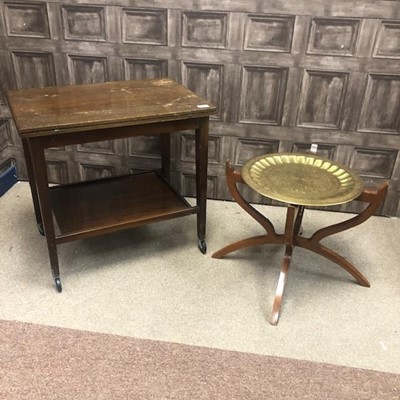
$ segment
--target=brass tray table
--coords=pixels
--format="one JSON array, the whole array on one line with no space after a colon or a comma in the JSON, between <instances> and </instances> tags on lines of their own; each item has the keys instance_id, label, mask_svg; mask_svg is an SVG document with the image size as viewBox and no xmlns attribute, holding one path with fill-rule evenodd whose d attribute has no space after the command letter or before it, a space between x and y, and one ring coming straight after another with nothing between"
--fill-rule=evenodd
<instances>
[{"instance_id":1,"label":"brass tray table","mask_svg":"<svg viewBox=\"0 0 400 400\"><path fill-rule=\"evenodd\" d=\"M265 244L285 244L285 253L282 263L270 321L271 325L276 325L279 319L283 293L293 252L295 246L304 248L324 256L350 273L360 285L369 287L370 284L364 275L342 256L320 243L326 237L346 230L365 222L377 209L385 199L388 188L388 182L384 183L375 190L365 189L362 181L357 174L345 167L330 160L314 154L284 153L262 155L252 159L245 163L241 171L235 171L230 162L226 162L226 179L231 194L237 203L259 223L267 231L264 235L247 238L231 244L214 253L212 258L221 258L234 251L245 248ZM320 229L308 238L302 236L300 232L305 206L329 206L347 203L354 200L368 203L367 207L359 214L343 222ZM244 199L238 189L237 184L246 184L254 190L264 196L287 204L287 212L284 233L278 234L270 220L260 213Z\"/></svg>"},{"instance_id":2,"label":"brass tray table","mask_svg":"<svg viewBox=\"0 0 400 400\"><path fill-rule=\"evenodd\" d=\"M37 88L8 92L8 99L23 146L38 228L46 238L52 273L58 292L62 290L57 249L57 245L70 241L108 233L140 225L197 213L197 233L199 249L205 254L206 204L209 115L215 112L215 107L185 87L167 78L157 79L121 81L93 84ZM49 187L45 156L46 148L133 137L147 135L161 135L161 171L150 171L143 173ZM192 206L170 185L170 136L173 132L193 130L195 134L196 205Z\"/></svg>"}]
</instances>

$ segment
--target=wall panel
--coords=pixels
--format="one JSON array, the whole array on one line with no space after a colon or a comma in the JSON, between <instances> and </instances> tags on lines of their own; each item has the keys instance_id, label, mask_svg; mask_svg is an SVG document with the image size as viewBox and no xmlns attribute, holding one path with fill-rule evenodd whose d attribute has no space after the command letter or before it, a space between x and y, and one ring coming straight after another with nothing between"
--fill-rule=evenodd
<instances>
[{"instance_id":1,"label":"wall panel","mask_svg":"<svg viewBox=\"0 0 400 400\"><path fill-rule=\"evenodd\" d=\"M65 40L107 41L105 13L105 7L70 6L62 6L61 10L62 12L63 30Z\"/></svg>"},{"instance_id":2,"label":"wall panel","mask_svg":"<svg viewBox=\"0 0 400 400\"><path fill-rule=\"evenodd\" d=\"M282 113L285 95L287 72L286 68L267 67L255 66L244 66L243 68L239 118L239 122L258 123L262 123L274 125L281 125Z\"/></svg>"},{"instance_id":3,"label":"wall panel","mask_svg":"<svg viewBox=\"0 0 400 400\"><path fill-rule=\"evenodd\" d=\"M129 80L134 79L144 79L159 78L163 77L168 76L168 64L167 60L150 60L130 58L124 58L124 75L125 79Z\"/></svg>"},{"instance_id":4,"label":"wall panel","mask_svg":"<svg viewBox=\"0 0 400 400\"><path fill-rule=\"evenodd\" d=\"M399 134L399 126L400 118L399 114L400 106L400 75L392 75L370 74L368 77L359 123L358 130L366 132L376 132L392 134Z\"/></svg>"},{"instance_id":5,"label":"wall panel","mask_svg":"<svg viewBox=\"0 0 400 400\"><path fill-rule=\"evenodd\" d=\"M377 34L377 38L375 43L373 56L383 58L400 58L400 21L380 21L380 25L379 30Z\"/></svg>"},{"instance_id":6,"label":"wall panel","mask_svg":"<svg viewBox=\"0 0 400 400\"><path fill-rule=\"evenodd\" d=\"M191 90L203 97L218 107L217 116L221 119L223 92L223 65L208 64L188 62L182 62L182 83Z\"/></svg>"},{"instance_id":7,"label":"wall panel","mask_svg":"<svg viewBox=\"0 0 400 400\"><path fill-rule=\"evenodd\" d=\"M50 38L48 17L46 3L27 2L21 3L6 2L4 6L4 15L6 23L7 34L10 36L44 38Z\"/></svg>"},{"instance_id":8,"label":"wall panel","mask_svg":"<svg viewBox=\"0 0 400 400\"><path fill-rule=\"evenodd\" d=\"M157 0L150 2L143 0L43 0L37 1L7 0L0 2L0 110L0 145L2 161L6 155L16 160L21 178L26 178L22 147L6 101L5 92L9 89L101 82L124 79L144 79L168 76L182 83L217 106L219 110L210 123L208 196L229 200L224 174L227 157L239 168L249 158L266 152L307 151L312 143L317 143L319 154L355 168L368 184L390 180L390 193L380 213L400 216L400 125L400 3L393 1L364 1L326 0L286 2L207 0ZM52 181L59 182L92 179L160 167L160 140L157 136L73 146L48 150L48 170ZM171 137L172 180L184 194L195 195L194 132L184 132ZM244 194L254 202L270 202L244 187ZM334 210L353 211L354 207L346 204Z\"/></svg>"},{"instance_id":9,"label":"wall panel","mask_svg":"<svg viewBox=\"0 0 400 400\"><path fill-rule=\"evenodd\" d=\"M304 70L303 86L299 108L298 121L298 126L321 128L340 129L342 120L342 106L344 102L344 97L346 93L348 74L337 72L316 71Z\"/></svg>"},{"instance_id":10,"label":"wall panel","mask_svg":"<svg viewBox=\"0 0 400 400\"><path fill-rule=\"evenodd\" d=\"M79 55L68 55L68 63L71 82L73 84L83 84L100 83L108 81L108 74L107 57L99 57Z\"/></svg>"},{"instance_id":11,"label":"wall panel","mask_svg":"<svg viewBox=\"0 0 400 400\"><path fill-rule=\"evenodd\" d=\"M14 51L11 53L12 57L13 67L15 79L15 84L18 89L27 88L48 86L52 86L56 84L55 70L53 56L51 53L28 52Z\"/></svg>"},{"instance_id":12,"label":"wall panel","mask_svg":"<svg viewBox=\"0 0 400 400\"><path fill-rule=\"evenodd\" d=\"M155 45L167 45L167 10L141 9L122 9L122 22L123 42L126 43L148 44Z\"/></svg>"},{"instance_id":13,"label":"wall panel","mask_svg":"<svg viewBox=\"0 0 400 400\"><path fill-rule=\"evenodd\" d=\"M186 47L217 48L226 48L227 45L228 13L183 12L182 25L182 46Z\"/></svg>"},{"instance_id":14,"label":"wall panel","mask_svg":"<svg viewBox=\"0 0 400 400\"><path fill-rule=\"evenodd\" d=\"M360 20L354 19L334 19L314 18L311 23L309 43L308 44L308 53L311 54L331 55L350 56L354 56L355 52L359 29Z\"/></svg>"},{"instance_id":15,"label":"wall panel","mask_svg":"<svg viewBox=\"0 0 400 400\"><path fill-rule=\"evenodd\" d=\"M246 23L244 45L245 50L263 51L282 52L290 52L291 48L295 18L294 16L285 16L259 15L248 15Z\"/></svg>"}]
</instances>

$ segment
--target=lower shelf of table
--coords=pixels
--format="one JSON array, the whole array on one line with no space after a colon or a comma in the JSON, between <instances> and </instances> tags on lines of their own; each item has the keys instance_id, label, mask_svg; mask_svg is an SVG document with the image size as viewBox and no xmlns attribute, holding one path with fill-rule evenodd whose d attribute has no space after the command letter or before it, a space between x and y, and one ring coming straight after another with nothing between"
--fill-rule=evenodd
<instances>
[{"instance_id":1,"label":"lower shelf of table","mask_svg":"<svg viewBox=\"0 0 400 400\"><path fill-rule=\"evenodd\" d=\"M144 224L192 214L197 212L197 207L193 207L167 183L164 179L154 172L139 174L88 182L82 182L75 184L51 187L50 192L55 225L56 241L60 243L115 231Z\"/></svg>"}]
</instances>

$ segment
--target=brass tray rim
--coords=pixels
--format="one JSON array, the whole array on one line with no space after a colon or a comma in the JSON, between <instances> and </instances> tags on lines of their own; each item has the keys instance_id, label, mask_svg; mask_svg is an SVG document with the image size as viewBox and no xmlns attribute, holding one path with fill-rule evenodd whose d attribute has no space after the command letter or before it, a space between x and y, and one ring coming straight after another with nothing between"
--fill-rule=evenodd
<instances>
[{"instance_id":1,"label":"brass tray rim","mask_svg":"<svg viewBox=\"0 0 400 400\"><path fill-rule=\"evenodd\" d=\"M318 155L319 154L297 152L293 153L289 152L283 152L279 153L267 153L253 158L249 160L242 166L241 175L245 183L251 188L263 196L283 203L306 206L314 206L318 207L325 206L333 206L347 203L358 197L362 192L364 188L364 183L357 173L348 167L335 161ZM275 156L302 156L329 162L333 165L341 168L351 176L354 182L354 187L347 196L336 199L338 200L322 201L317 201L313 200L305 201L298 201L300 200L289 196L284 197L276 196L276 194L272 194L265 188L261 186L256 182L253 179L250 174L251 167L258 161L267 157L273 157Z\"/></svg>"}]
</instances>

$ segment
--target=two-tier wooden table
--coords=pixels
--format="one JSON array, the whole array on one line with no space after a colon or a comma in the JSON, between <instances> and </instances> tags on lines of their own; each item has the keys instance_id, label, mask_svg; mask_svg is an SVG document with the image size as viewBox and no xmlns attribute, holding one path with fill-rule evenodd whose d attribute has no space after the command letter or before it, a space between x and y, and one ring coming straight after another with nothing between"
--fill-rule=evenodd
<instances>
[{"instance_id":1,"label":"two-tier wooden table","mask_svg":"<svg viewBox=\"0 0 400 400\"><path fill-rule=\"evenodd\" d=\"M284 289L293 251L295 246L301 247L319 254L334 262L352 275L360 285L369 287L370 285L366 277L347 260L336 252L320 243L324 239L329 236L349 229L366 221L377 209L382 203L386 197L388 186L387 182L375 189L365 189L361 180L356 173L341 165L317 155L292 153L264 154L245 163L241 171L235 171L228 160L226 166L226 175L230 193L240 206L256 220L265 229L266 234L241 240L224 247L213 254L213 258L221 258L234 251L249 247L266 244L281 244L285 246L285 253L282 263L270 321L273 326L278 323ZM305 206L328 206L347 203L354 200L368 203L367 207L359 214L343 222L320 229L308 238L304 237L301 233L301 227ZM264 196L287 204L287 213L284 234L278 234L270 220L263 215L247 202L238 190L237 184L246 184L254 190Z\"/></svg>"},{"instance_id":2,"label":"two-tier wooden table","mask_svg":"<svg viewBox=\"0 0 400 400\"><path fill-rule=\"evenodd\" d=\"M169 79L122 81L88 85L77 85L28 89L8 92L8 98L14 120L22 141L38 227L40 232L45 235L50 259L51 269L58 291L62 291L57 250L57 245L66 242L112 232L144 224L197 213L197 232L199 249L205 254L206 202L209 115L215 112L215 107L183 86ZM65 185L49 186L44 151L47 148L132 137L142 135L161 135L162 170ZM196 206L192 207L170 184L170 133L185 130L195 130L196 172Z\"/></svg>"}]
</instances>

